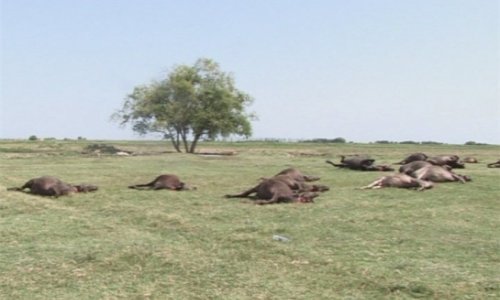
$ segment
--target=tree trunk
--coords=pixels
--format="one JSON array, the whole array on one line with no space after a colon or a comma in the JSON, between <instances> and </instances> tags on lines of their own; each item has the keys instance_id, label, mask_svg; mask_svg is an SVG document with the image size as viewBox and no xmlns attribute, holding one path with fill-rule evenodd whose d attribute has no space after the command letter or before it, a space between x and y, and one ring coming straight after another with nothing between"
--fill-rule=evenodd
<instances>
[{"instance_id":1,"label":"tree trunk","mask_svg":"<svg viewBox=\"0 0 500 300\"><path fill-rule=\"evenodd\" d=\"M184 129L181 133L181 137L184 145L185 151L187 154L189 151L189 145L187 139L187 134L185 130Z\"/></svg>"},{"instance_id":2,"label":"tree trunk","mask_svg":"<svg viewBox=\"0 0 500 300\"><path fill-rule=\"evenodd\" d=\"M194 137L193 142L192 140L191 146L189 152L190 153L194 153L195 149L197 145L197 143L199 140L201 136L201 134L196 134Z\"/></svg>"},{"instance_id":3,"label":"tree trunk","mask_svg":"<svg viewBox=\"0 0 500 300\"><path fill-rule=\"evenodd\" d=\"M168 135L170 138L172 144L177 152L181 152L179 145L179 135L177 132L177 139L174 138L174 135L169 132Z\"/></svg>"},{"instance_id":4,"label":"tree trunk","mask_svg":"<svg viewBox=\"0 0 500 300\"><path fill-rule=\"evenodd\" d=\"M173 138L171 140L172 144L177 152L180 152L178 153L182 152L180 149L179 144L178 146L178 142L177 144Z\"/></svg>"}]
</instances>

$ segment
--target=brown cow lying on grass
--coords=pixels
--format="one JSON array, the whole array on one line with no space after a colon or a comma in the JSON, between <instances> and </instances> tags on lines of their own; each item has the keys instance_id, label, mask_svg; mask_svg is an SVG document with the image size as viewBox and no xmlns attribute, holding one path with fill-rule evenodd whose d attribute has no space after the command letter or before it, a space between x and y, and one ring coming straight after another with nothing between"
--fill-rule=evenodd
<instances>
[{"instance_id":1,"label":"brown cow lying on grass","mask_svg":"<svg viewBox=\"0 0 500 300\"><path fill-rule=\"evenodd\" d=\"M472 180L469 176L457 174L447 168L442 166L430 165L431 166L426 166L417 170L410 174L412 177L423 180L435 182L453 182L458 181L464 183Z\"/></svg>"},{"instance_id":2,"label":"brown cow lying on grass","mask_svg":"<svg viewBox=\"0 0 500 300\"><path fill-rule=\"evenodd\" d=\"M180 180L178 176L171 174L164 174L157 177L152 181L148 183L144 184L139 184L128 186L128 188L141 190L148 189L157 190L161 189L178 190L186 190L195 189L197 188L192 188Z\"/></svg>"},{"instance_id":3,"label":"brown cow lying on grass","mask_svg":"<svg viewBox=\"0 0 500 300\"><path fill-rule=\"evenodd\" d=\"M329 187L324 185L312 184L304 183L306 182L296 180L292 177L288 175L276 175L276 176L269 178L261 178L262 181L273 179L278 180L284 183L291 189L296 192L321 192L328 191Z\"/></svg>"},{"instance_id":4,"label":"brown cow lying on grass","mask_svg":"<svg viewBox=\"0 0 500 300\"><path fill-rule=\"evenodd\" d=\"M465 157L463 160L463 162L468 163L477 163L479 162L477 158L473 157Z\"/></svg>"},{"instance_id":5,"label":"brown cow lying on grass","mask_svg":"<svg viewBox=\"0 0 500 300\"><path fill-rule=\"evenodd\" d=\"M417 188L417 190L421 190L428 189L433 187L433 182L454 182L458 181L464 183L471 180L470 176L460 175L451 171L451 167L447 166L438 166L422 161L414 161L405 165L400 168L401 173L383 177L364 187L362 189L373 188L391 187L408 188Z\"/></svg>"},{"instance_id":6,"label":"brown cow lying on grass","mask_svg":"<svg viewBox=\"0 0 500 300\"><path fill-rule=\"evenodd\" d=\"M451 167L452 168L465 168L464 162L460 161L460 160L459 156L455 155L439 155L441 156L428 157L426 161L427 161L434 165L440 166L444 166L446 165Z\"/></svg>"},{"instance_id":7,"label":"brown cow lying on grass","mask_svg":"<svg viewBox=\"0 0 500 300\"><path fill-rule=\"evenodd\" d=\"M312 200L320 194L312 192L295 193L286 183L279 179L272 178L270 179L266 179L264 180L256 186L246 191L239 194L229 195L225 195L226 198L247 197L255 193L256 199L254 202L257 204L268 204L284 202L295 202L306 203L315 202Z\"/></svg>"},{"instance_id":8,"label":"brown cow lying on grass","mask_svg":"<svg viewBox=\"0 0 500 300\"><path fill-rule=\"evenodd\" d=\"M424 167L431 166L433 165L429 162L425 161L414 161L403 165L399 168L399 172L402 173L409 175L419 169L423 168Z\"/></svg>"},{"instance_id":9,"label":"brown cow lying on grass","mask_svg":"<svg viewBox=\"0 0 500 300\"><path fill-rule=\"evenodd\" d=\"M401 161L395 164L399 164L403 165L416 161L424 161L429 157L424 153L413 153Z\"/></svg>"},{"instance_id":10,"label":"brown cow lying on grass","mask_svg":"<svg viewBox=\"0 0 500 300\"><path fill-rule=\"evenodd\" d=\"M457 155L441 155L430 157L423 153L413 153L407 157L403 160L396 164L406 165L406 164L418 161L426 161L434 165L443 166L449 166L452 168L465 168L464 164ZM470 160L471 163L475 161Z\"/></svg>"},{"instance_id":11,"label":"brown cow lying on grass","mask_svg":"<svg viewBox=\"0 0 500 300\"><path fill-rule=\"evenodd\" d=\"M309 175L305 175L299 170L295 168L286 168L274 176L284 175L288 176L297 181L304 182L304 181L308 182L320 180L320 177Z\"/></svg>"},{"instance_id":12,"label":"brown cow lying on grass","mask_svg":"<svg viewBox=\"0 0 500 300\"><path fill-rule=\"evenodd\" d=\"M305 183L305 181L312 181L319 180L320 177L304 175L297 169L293 168L289 168L282 171L270 178L261 178L261 182L252 188L239 194L231 195L225 195L226 198L246 197L250 197L250 195L255 194L254 199L256 204L266 204L286 202L294 202L307 203L314 202L313 199L320 195L317 192L329 191L329 187L322 185Z\"/></svg>"},{"instance_id":13,"label":"brown cow lying on grass","mask_svg":"<svg viewBox=\"0 0 500 300\"><path fill-rule=\"evenodd\" d=\"M57 197L65 195L69 195L74 193L87 192L92 192L98 190L98 187L94 185L83 184L77 185L73 185L63 182L59 179L55 177L49 176L43 176L41 177L32 179L27 182L21 187L16 187L8 188L8 190L13 191L24 191L25 189L29 189L29 193L37 195L48 196L53 196Z\"/></svg>"},{"instance_id":14,"label":"brown cow lying on grass","mask_svg":"<svg viewBox=\"0 0 500 300\"><path fill-rule=\"evenodd\" d=\"M399 174L389 175L376 180L370 184L366 186L362 187L362 189L377 189L386 187L407 188L413 188L419 190L417 191L422 191L426 189L429 189L433 187L433 183L428 181L423 180L414 178L406 174L400 173Z\"/></svg>"}]
</instances>

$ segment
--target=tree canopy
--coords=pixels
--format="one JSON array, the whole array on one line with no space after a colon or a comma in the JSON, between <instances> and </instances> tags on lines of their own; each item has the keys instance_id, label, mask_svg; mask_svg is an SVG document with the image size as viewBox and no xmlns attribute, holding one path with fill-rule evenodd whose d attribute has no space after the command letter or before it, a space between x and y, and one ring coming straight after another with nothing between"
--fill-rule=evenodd
<instances>
[{"instance_id":1,"label":"tree canopy","mask_svg":"<svg viewBox=\"0 0 500 300\"><path fill-rule=\"evenodd\" d=\"M251 120L254 116L245 112L245 108L252 102L251 96L237 89L232 75L221 71L219 65L211 59L200 58L192 66L184 65L175 66L165 79L160 81L154 81L149 84L136 86L131 94L127 95L122 108L113 115L114 119L120 121L121 125L131 124L134 131L142 135L149 133L161 133L165 138L170 140L177 151L181 153L183 147L185 152L193 153L200 138L205 137L211 139L221 136L226 137L233 134L249 137L251 133Z\"/></svg>"}]
</instances>

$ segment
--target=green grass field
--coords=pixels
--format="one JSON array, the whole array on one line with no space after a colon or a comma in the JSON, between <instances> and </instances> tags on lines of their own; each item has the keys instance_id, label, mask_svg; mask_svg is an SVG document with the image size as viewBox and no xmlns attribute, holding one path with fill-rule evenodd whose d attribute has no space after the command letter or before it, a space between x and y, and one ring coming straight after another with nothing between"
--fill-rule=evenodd
<instances>
[{"instance_id":1,"label":"green grass field","mask_svg":"<svg viewBox=\"0 0 500 300\"><path fill-rule=\"evenodd\" d=\"M105 142L125 150L134 151L142 155L125 157L81 154L83 148L95 141L0 141L0 299L396 299L419 298L446 299L498 299L500 295L500 169L486 168L485 164L500 159L500 146L270 143L251 142L233 143L201 143L199 151L237 151L236 155L223 157L168 153L170 145L163 142ZM377 159L377 163L393 163L413 152L475 156L480 162L457 172L472 176L473 182L439 184L433 189L423 192L400 189L362 190L357 189L383 175L378 172L360 172L337 169L325 163L326 158L338 161L341 154L367 154ZM271 176L290 165L301 169L304 173L321 176L321 183L332 187L312 204L286 204L258 206L244 200L223 198L223 194L240 192L256 184L261 176ZM23 185L29 178L51 174L71 183L91 183L100 186L99 192L54 198L5 191L7 187ZM130 184L148 182L161 173L175 173L186 182L197 187L195 191L138 191L125 188ZM284 235L289 241L274 241L273 235Z\"/></svg>"}]
</instances>

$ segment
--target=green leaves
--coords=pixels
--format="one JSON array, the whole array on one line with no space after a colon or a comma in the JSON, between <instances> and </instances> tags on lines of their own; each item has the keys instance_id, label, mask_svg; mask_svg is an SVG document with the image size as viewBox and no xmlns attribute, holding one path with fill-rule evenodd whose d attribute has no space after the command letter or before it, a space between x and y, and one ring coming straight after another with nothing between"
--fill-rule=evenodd
<instances>
[{"instance_id":1,"label":"green leaves","mask_svg":"<svg viewBox=\"0 0 500 300\"><path fill-rule=\"evenodd\" d=\"M122 124L131 123L134 131L140 134L158 132L169 138L179 153L181 141L187 152L194 152L198 140L205 136L211 139L221 136L227 136L233 134L247 136L251 136L251 125L250 120L254 117L246 113L245 109L252 101L252 97L236 88L231 75L221 71L218 64L211 59L201 58L192 66L182 65L174 67L166 79L146 85L137 86L131 94L126 97L123 107L120 111L114 114L114 118L120 120Z\"/></svg>"}]
</instances>

